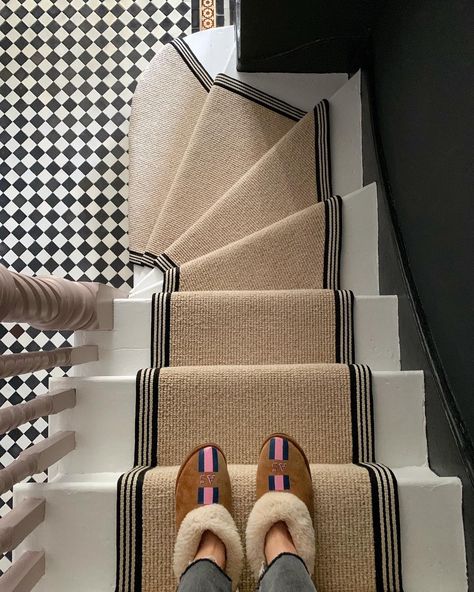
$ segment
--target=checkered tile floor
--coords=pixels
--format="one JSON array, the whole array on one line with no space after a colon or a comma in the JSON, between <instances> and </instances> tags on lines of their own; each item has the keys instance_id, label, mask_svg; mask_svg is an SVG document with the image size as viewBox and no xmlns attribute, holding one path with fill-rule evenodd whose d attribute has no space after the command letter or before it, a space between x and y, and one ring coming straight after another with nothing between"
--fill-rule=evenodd
<instances>
[{"instance_id":1,"label":"checkered tile floor","mask_svg":"<svg viewBox=\"0 0 474 592\"><path fill-rule=\"evenodd\" d=\"M25 274L53 274L76 280L100 281L118 287L131 286L132 275L127 250L127 139L130 102L137 78L160 45L199 28L198 15L202 0L5 0L0 15L2 26L2 97L0 195L0 263ZM69 345L67 333L37 331L22 325L0 324L1 353L47 349ZM17 404L46 391L49 373L39 372L0 382L0 405ZM7 466L23 449L47 436L47 421L41 419L8 433L1 441L0 463ZM11 493L0 500L0 517L11 507ZM6 555L0 562L0 571L10 564ZM62 375L65 369L54 369L54 375ZM216 12L223 12L220 0ZM46 475L35 477L42 482Z\"/></svg>"}]
</instances>

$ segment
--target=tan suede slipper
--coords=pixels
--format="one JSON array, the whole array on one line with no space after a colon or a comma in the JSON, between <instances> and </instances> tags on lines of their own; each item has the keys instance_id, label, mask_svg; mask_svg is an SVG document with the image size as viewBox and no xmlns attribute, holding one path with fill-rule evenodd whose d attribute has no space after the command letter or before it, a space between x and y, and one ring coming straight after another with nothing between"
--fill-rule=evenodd
<instances>
[{"instance_id":1,"label":"tan suede slipper","mask_svg":"<svg viewBox=\"0 0 474 592\"><path fill-rule=\"evenodd\" d=\"M195 557L202 535L206 531L212 531L226 546L226 572L232 580L233 590L237 587L242 567L243 551L237 528L231 514L232 510L231 485L225 457L220 448L214 444L206 444L195 449L190 453L181 466L177 476L175 493L176 503L176 523L178 532L175 546L174 561L174 571L178 579Z\"/></svg>"},{"instance_id":2,"label":"tan suede slipper","mask_svg":"<svg viewBox=\"0 0 474 592\"><path fill-rule=\"evenodd\" d=\"M310 467L304 451L292 438L284 434L273 434L266 439L261 449L257 468L256 485L256 494L257 500L249 516L246 533L247 556L253 572L256 578L265 564L264 546L266 534L273 524L282 521L286 524L298 554L304 561L310 574L314 572L315 546L313 520L313 492Z\"/></svg>"}]
</instances>

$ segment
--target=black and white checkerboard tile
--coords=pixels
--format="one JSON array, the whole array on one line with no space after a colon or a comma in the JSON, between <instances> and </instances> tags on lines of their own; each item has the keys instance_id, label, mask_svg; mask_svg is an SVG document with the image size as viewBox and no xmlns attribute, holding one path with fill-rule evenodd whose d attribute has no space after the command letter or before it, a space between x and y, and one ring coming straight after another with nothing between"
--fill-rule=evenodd
<instances>
[{"instance_id":1,"label":"black and white checkerboard tile","mask_svg":"<svg viewBox=\"0 0 474 592\"><path fill-rule=\"evenodd\" d=\"M199 28L195 0L6 0L0 11L2 26L2 98L0 196L0 263L25 274L52 274L76 280L100 281L120 288L131 286L132 276L127 250L127 139L130 104L137 78L160 45ZM37 331L23 325L0 324L1 353L47 349L69 345L67 333ZM49 373L39 372L0 382L0 405L16 404L47 391ZM0 463L7 466L23 449L47 436L47 421L41 419L8 433L1 441ZM0 517L11 507L11 493L0 499ZM229 2L211 0L220 14ZM0 571L10 564L6 555L0 562ZM61 376L65 369L55 369L52 374ZM191 8L192 2L195 9L194 23ZM34 477L42 482L46 475ZM225 19L219 14L218 25Z\"/></svg>"}]
</instances>

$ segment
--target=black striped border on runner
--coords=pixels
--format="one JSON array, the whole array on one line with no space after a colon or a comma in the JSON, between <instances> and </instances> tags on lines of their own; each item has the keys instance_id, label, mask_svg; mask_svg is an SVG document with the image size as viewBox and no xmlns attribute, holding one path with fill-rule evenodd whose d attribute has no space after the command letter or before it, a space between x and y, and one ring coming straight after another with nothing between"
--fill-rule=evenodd
<instances>
[{"instance_id":1,"label":"black striped border on runner","mask_svg":"<svg viewBox=\"0 0 474 592\"><path fill-rule=\"evenodd\" d=\"M162 292L172 292L179 291L179 285L180 271L179 267L175 267L164 272L163 281L163 285Z\"/></svg>"},{"instance_id":2,"label":"black striped border on runner","mask_svg":"<svg viewBox=\"0 0 474 592\"><path fill-rule=\"evenodd\" d=\"M183 39L175 39L171 43L205 90L209 92L213 84L213 80L202 64Z\"/></svg>"},{"instance_id":3,"label":"black striped border on runner","mask_svg":"<svg viewBox=\"0 0 474 592\"><path fill-rule=\"evenodd\" d=\"M354 352L353 309L354 296L352 292L347 290L335 290L335 322L336 326L335 337L335 353L336 363L341 363L350 364L354 363Z\"/></svg>"},{"instance_id":4,"label":"black striped border on runner","mask_svg":"<svg viewBox=\"0 0 474 592\"><path fill-rule=\"evenodd\" d=\"M371 488L375 558L376 588L377 592L403 592L402 580L399 501L397 480L392 471L384 465L372 463L360 463L369 473Z\"/></svg>"},{"instance_id":5,"label":"black striped border on runner","mask_svg":"<svg viewBox=\"0 0 474 592\"><path fill-rule=\"evenodd\" d=\"M136 379L135 435L134 466L156 466L158 461L158 452L157 448L158 432L158 428L159 382L160 368L146 368L138 371Z\"/></svg>"},{"instance_id":6,"label":"black striped border on runner","mask_svg":"<svg viewBox=\"0 0 474 592\"><path fill-rule=\"evenodd\" d=\"M236 79L232 78L225 74L218 74L214 82L215 85L224 88L280 114L285 116L295 121L299 121L306 113L305 111L293 106L288 103L270 95Z\"/></svg>"},{"instance_id":7,"label":"black striped border on runner","mask_svg":"<svg viewBox=\"0 0 474 592\"><path fill-rule=\"evenodd\" d=\"M142 517L143 483L146 473L151 469L147 467L137 467L119 477L117 488L116 542L117 551L116 560L116 592L141 592L142 586Z\"/></svg>"},{"instance_id":8,"label":"black striped border on runner","mask_svg":"<svg viewBox=\"0 0 474 592\"><path fill-rule=\"evenodd\" d=\"M338 289L340 284L340 262L342 238L342 199L338 196L334 196L324 202L325 214L325 247L324 258L323 281L323 287L327 289Z\"/></svg>"},{"instance_id":9,"label":"black striped border on runner","mask_svg":"<svg viewBox=\"0 0 474 592\"><path fill-rule=\"evenodd\" d=\"M352 436L352 441L353 447L352 462L356 463L363 462L371 463L375 461L374 420L373 408L372 379L371 372L368 366L364 365L349 364L351 402Z\"/></svg>"},{"instance_id":10,"label":"black striped border on runner","mask_svg":"<svg viewBox=\"0 0 474 592\"><path fill-rule=\"evenodd\" d=\"M143 263L143 257L144 255L135 251L129 249L129 259L130 263L135 264L142 265Z\"/></svg>"},{"instance_id":11,"label":"black striped border on runner","mask_svg":"<svg viewBox=\"0 0 474 592\"><path fill-rule=\"evenodd\" d=\"M153 293L152 300L151 339L151 367L159 368L169 366L170 356L170 325L171 303L171 293Z\"/></svg>"},{"instance_id":12,"label":"black striped border on runner","mask_svg":"<svg viewBox=\"0 0 474 592\"><path fill-rule=\"evenodd\" d=\"M146 252L142 255L140 255L140 262L144 265L151 267L156 267L162 271L165 272L170 269L177 267L176 263L167 255L164 253L158 256L153 254L149 252Z\"/></svg>"},{"instance_id":13,"label":"black striped border on runner","mask_svg":"<svg viewBox=\"0 0 474 592\"><path fill-rule=\"evenodd\" d=\"M315 173L317 196L317 201L323 201L330 198L332 194L332 179L330 149L330 132L329 103L325 98L314 107L315 156L315 163L316 169Z\"/></svg>"}]
</instances>

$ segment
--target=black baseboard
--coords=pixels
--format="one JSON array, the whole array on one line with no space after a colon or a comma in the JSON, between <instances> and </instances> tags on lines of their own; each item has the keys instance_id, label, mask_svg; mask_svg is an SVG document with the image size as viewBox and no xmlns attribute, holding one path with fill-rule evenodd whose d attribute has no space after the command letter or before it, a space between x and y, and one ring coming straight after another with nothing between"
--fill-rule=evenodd
<instances>
[{"instance_id":1,"label":"black baseboard","mask_svg":"<svg viewBox=\"0 0 474 592\"><path fill-rule=\"evenodd\" d=\"M367 68L362 74L362 128L364 185L376 181L378 190L379 244L380 293L398 295L399 307L399 327L402 370L423 370L425 375L425 393L428 447L430 467L440 476L459 476L463 485L463 508L466 548L470 589L474 589L474 460L474 448L465 428L457 405L448 383L425 317L409 265L404 243L390 191L390 185L381 142L377 130L377 116L375 104L371 69Z\"/></svg>"}]
</instances>

